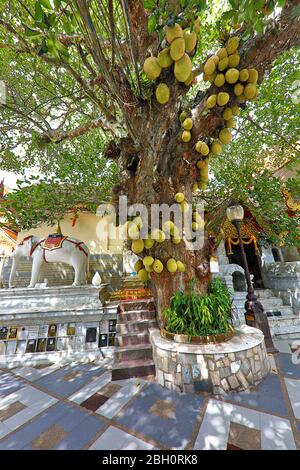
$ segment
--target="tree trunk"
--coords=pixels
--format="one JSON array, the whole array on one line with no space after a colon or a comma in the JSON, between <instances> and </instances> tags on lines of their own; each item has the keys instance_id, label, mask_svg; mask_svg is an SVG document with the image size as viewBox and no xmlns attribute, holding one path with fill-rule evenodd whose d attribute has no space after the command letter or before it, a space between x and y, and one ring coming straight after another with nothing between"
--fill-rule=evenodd
<instances>
[{"instance_id":1,"label":"tree trunk","mask_svg":"<svg viewBox=\"0 0 300 470\"><path fill-rule=\"evenodd\" d=\"M170 300L175 291L180 290L188 294L192 280L194 284L194 289L200 292L205 293L211 278L207 263L208 253L207 243L202 250L197 252L187 251L182 241L179 247L178 244L174 250L173 248L172 256L176 259L183 261L186 267L185 273L178 273L180 272L171 273L165 268L161 274L151 273L151 281L159 326L163 326L164 322L163 312L170 304Z\"/></svg>"},{"instance_id":2,"label":"tree trunk","mask_svg":"<svg viewBox=\"0 0 300 470\"><path fill-rule=\"evenodd\" d=\"M190 204L190 211L192 206L192 193L191 189L194 176L191 172L191 165L183 158L184 146L177 136L181 134L176 111L173 121L174 130L169 129L169 138L161 139L161 136L166 136L166 122L155 129L155 133L152 140L152 145L147 146L148 140L145 134L144 149L136 151L132 142L127 140L123 142L119 160L122 185L116 185L113 202L118 208L118 195L127 195L129 205L137 202L143 203L151 215L151 205L156 204L166 204L171 207L175 202L174 197L177 192L183 192L186 202ZM159 274L152 272L150 275L154 298L156 304L158 321L161 326L163 323L163 310L170 305L170 299L176 290L189 291L190 281L194 279L194 288L200 292L205 293L210 280L209 265L209 246L206 232L203 234L204 242L203 247L197 250L191 249L191 243L186 234L186 227L183 227L182 241L178 244L174 244L169 238L162 243L155 243L153 248L144 250L139 256L151 256L162 261L164 268L163 272ZM170 257L184 264L186 269L185 273L176 272L171 274L165 266ZM151 139L152 134L151 127L147 134ZM140 125L141 131L148 126ZM131 241L127 246L130 250Z\"/></svg>"}]
</instances>

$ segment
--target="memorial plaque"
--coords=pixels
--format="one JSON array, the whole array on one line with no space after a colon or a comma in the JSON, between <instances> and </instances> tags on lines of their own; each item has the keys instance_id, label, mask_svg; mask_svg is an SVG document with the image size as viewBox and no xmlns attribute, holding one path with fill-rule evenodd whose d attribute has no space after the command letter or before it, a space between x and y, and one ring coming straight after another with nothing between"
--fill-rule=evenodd
<instances>
[{"instance_id":1,"label":"memorial plaque","mask_svg":"<svg viewBox=\"0 0 300 470\"><path fill-rule=\"evenodd\" d=\"M38 336L40 338L45 338L49 335L48 334L49 325L39 325Z\"/></svg>"},{"instance_id":2,"label":"memorial plaque","mask_svg":"<svg viewBox=\"0 0 300 470\"><path fill-rule=\"evenodd\" d=\"M116 328L117 320L113 319L111 320L109 320L109 332L112 333L112 332L116 332Z\"/></svg>"},{"instance_id":3,"label":"memorial plaque","mask_svg":"<svg viewBox=\"0 0 300 470\"><path fill-rule=\"evenodd\" d=\"M75 349L78 351L80 351L84 349L85 339L85 337L83 336L76 336L75 339Z\"/></svg>"},{"instance_id":4,"label":"memorial plaque","mask_svg":"<svg viewBox=\"0 0 300 470\"><path fill-rule=\"evenodd\" d=\"M108 334L100 334L99 337L99 347L106 347L108 343Z\"/></svg>"},{"instance_id":5,"label":"memorial plaque","mask_svg":"<svg viewBox=\"0 0 300 470\"><path fill-rule=\"evenodd\" d=\"M81 336L81 335L85 335L86 331L86 329L83 323L77 323L76 326L76 335Z\"/></svg>"},{"instance_id":6,"label":"memorial plaque","mask_svg":"<svg viewBox=\"0 0 300 470\"><path fill-rule=\"evenodd\" d=\"M8 341L6 344L6 355L15 354L17 345L17 341Z\"/></svg>"},{"instance_id":7,"label":"memorial plaque","mask_svg":"<svg viewBox=\"0 0 300 470\"><path fill-rule=\"evenodd\" d=\"M91 327L90 327L86 329L86 343L91 343L96 342L97 334L97 328Z\"/></svg>"},{"instance_id":8,"label":"memorial plaque","mask_svg":"<svg viewBox=\"0 0 300 470\"><path fill-rule=\"evenodd\" d=\"M28 327L28 340L31 339L38 339L39 327L38 325L31 325L29 326Z\"/></svg>"},{"instance_id":9,"label":"memorial plaque","mask_svg":"<svg viewBox=\"0 0 300 470\"><path fill-rule=\"evenodd\" d=\"M47 340L46 351L50 352L51 351L55 351L56 342L56 338L48 338Z\"/></svg>"},{"instance_id":10,"label":"memorial plaque","mask_svg":"<svg viewBox=\"0 0 300 470\"><path fill-rule=\"evenodd\" d=\"M6 347L6 343L4 341L0 341L0 355L5 355Z\"/></svg>"},{"instance_id":11,"label":"memorial plaque","mask_svg":"<svg viewBox=\"0 0 300 470\"><path fill-rule=\"evenodd\" d=\"M68 338L63 338L59 337L61 338L57 338L56 345L56 349L57 351L61 351L66 349L66 339Z\"/></svg>"},{"instance_id":12,"label":"memorial plaque","mask_svg":"<svg viewBox=\"0 0 300 470\"><path fill-rule=\"evenodd\" d=\"M74 323L68 323L67 328L67 335L70 336L74 336L76 332L76 324Z\"/></svg>"},{"instance_id":13,"label":"memorial plaque","mask_svg":"<svg viewBox=\"0 0 300 470\"><path fill-rule=\"evenodd\" d=\"M109 321L107 319L103 319L100 323L100 331L107 332L108 332L109 328Z\"/></svg>"},{"instance_id":14,"label":"memorial plaque","mask_svg":"<svg viewBox=\"0 0 300 470\"><path fill-rule=\"evenodd\" d=\"M20 327L18 331L18 339L21 340L26 340L28 336L28 328L26 327Z\"/></svg>"},{"instance_id":15,"label":"memorial plaque","mask_svg":"<svg viewBox=\"0 0 300 470\"><path fill-rule=\"evenodd\" d=\"M18 341L17 346L16 353L19 354L24 354L26 351L26 344L27 344L26 340L20 340L22 341Z\"/></svg>"},{"instance_id":16,"label":"memorial plaque","mask_svg":"<svg viewBox=\"0 0 300 470\"><path fill-rule=\"evenodd\" d=\"M7 338L8 332L8 328L6 327L0 327L0 340L6 340Z\"/></svg>"},{"instance_id":17,"label":"memorial plaque","mask_svg":"<svg viewBox=\"0 0 300 470\"><path fill-rule=\"evenodd\" d=\"M75 349L75 336L71 336L66 338L66 348L71 351Z\"/></svg>"},{"instance_id":18,"label":"memorial plaque","mask_svg":"<svg viewBox=\"0 0 300 470\"><path fill-rule=\"evenodd\" d=\"M57 329L57 325L55 324L50 324L49 327L48 332L48 336L51 337L55 337L56 335Z\"/></svg>"},{"instance_id":19,"label":"memorial plaque","mask_svg":"<svg viewBox=\"0 0 300 470\"><path fill-rule=\"evenodd\" d=\"M27 341L26 352L27 353L34 353L36 349L37 341L36 339L30 339Z\"/></svg>"},{"instance_id":20,"label":"memorial plaque","mask_svg":"<svg viewBox=\"0 0 300 470\"><path fill-rule=\"evenodd\" d=\"M109 346L115 346L115 339L116 333L111 333L109 334L109 338L108 340Z\"/></svg>"},{"instance_id":21,"label":"memorial plaque","mask_svg":"<svg viewBox=\"0 0 300 470\"><path fill-rule=\"evenodd\" d=\"M63 323L58 325L57 336L66 336L67 334L67 323Z\"/></svg>"},{"instance_id":22,"label":"memorial plaque","mask_svg":"<svg viewBox=\"0 0 300 470\"><path fill-rule=\"evenodd\" d=\"M16 327L9 327L8 338L10 340L15 340L17 338L18 328Z\"/></svg>"},{"instance_id":23,"label":"memorial plaque","mask_svg":"<svg viewBox=\"0 0 300 470\"><path fill-rule=\"evenodd\" d=\"M46 348L46 338L40 338L38 339L37 348L37 352L45 352Z\"/></svg>"}]
</instances>

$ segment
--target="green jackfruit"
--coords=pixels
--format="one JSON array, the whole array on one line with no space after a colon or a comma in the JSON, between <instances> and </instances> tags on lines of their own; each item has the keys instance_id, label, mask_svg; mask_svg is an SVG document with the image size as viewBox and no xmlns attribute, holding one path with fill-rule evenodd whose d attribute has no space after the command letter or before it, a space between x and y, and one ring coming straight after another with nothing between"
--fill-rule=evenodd
<instances>
[{"instance_id":1,"label":"green jackfruit","mask_svg":"<svg viewBox=\"0 0 300 470\"><path fill-rule=\"evenodd\" d=\"M182 58L185 52L185 42L183 38L177 38L171 43L170 50L170 55L172 59L172 60L177 61Z\"/></svg>"},{"instance_id":2,"label":"green jackfruit","mask_svg":"<svg viewBox=\"0 0 300 470\"><path fill-rule=\"evenodd\" d=\"M185 53L184 53L183 57L177 61L175 62L174 69L174 74L176 79L181 82L185 82L189 77L192 71L192 65L190 57Z\"/></svg>"},{"instance_id":3,"label":"green jackfruit","mask_svg":"<svg viewBox=\"0 0 300 470\"><path fill-rule=\"evenodd\" d=\"M165 30L167 42L170 44L177 38L183 38L183 31L180 25L176 23L175 24L175 25L171 27L166 27L166 30Z\"/></svg>"},{"instance_id":4,"label":"green jackfruit","mask_svg":"<svg viewBox=\"0 0 300 470\"><path fill-rule=\"evenodd\" d=\"M158 57L158 62L161 68L166 68L170 66L173 62L173 61L170 55L170 48L164 48L163 50L159 52Z\"/></svg>"},{"instance_id":5,"label":"green jackfruit","mask_svg":"<svg viewBox=\"0 0 300 470\"><path fill-rule=\"evenodd\" d=\"M159 64L158 59L155 57L150 57L145 60L143 68L144 68L144 71L148 79L152 80L156 80L159 76L161 72L161 68Z\"/></svg>"},{"instance_id":6,"label":"green jackfruit","mask_svg":"<svg viewBox=\"0 0 300 470\"><path fill-rule=\"evenodd\" d=\"M158 102L159 103L163 105L167 103L169 101L170 95L170 91L168 87L165 83L161 83L157 86L156 90L155 95L156 93L156 98Z\"/></svg>"}]
</instances>

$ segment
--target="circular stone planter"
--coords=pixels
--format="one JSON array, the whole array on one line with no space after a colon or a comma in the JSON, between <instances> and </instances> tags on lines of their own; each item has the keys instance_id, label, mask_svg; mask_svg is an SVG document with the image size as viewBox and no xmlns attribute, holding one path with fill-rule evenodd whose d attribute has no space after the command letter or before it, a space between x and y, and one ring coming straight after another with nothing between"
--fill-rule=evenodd
<instances>
[{"instance_id":1,"label":"circular stone planter","mask_svg":"<svg viewBox=\"0 0 300 470\"><path fill-rule=\"evenodd\" d=\"M270 366L265 346L263 333L257 329L244 325L234 331L234 335L226 341L214 344L188 344L167 339L161 336L160 329L150 329L150 338L153 349L153 356L156 368L156 379L163 386L181 392L196 393L202 391L218 394L227 393L234 391L243 391L259 384L268 374L270 370Z\"/></svg>"},{"instance_id":2,"label":"circular stone planter","mask_svg":"<svg viewBox=\"0 0 300 470\"><path fill-rule=\"evenodd\" d=\"M235 331L229 331L225 333L219 334L215 334L203 336L192 336L180 334L177 334L169 332L163 328L161 328L160 333L162 337L168 340L178 342L176 343L193 344L210 344L221 343L229 340L235 335Z\"/></svg>"}]
</instances>

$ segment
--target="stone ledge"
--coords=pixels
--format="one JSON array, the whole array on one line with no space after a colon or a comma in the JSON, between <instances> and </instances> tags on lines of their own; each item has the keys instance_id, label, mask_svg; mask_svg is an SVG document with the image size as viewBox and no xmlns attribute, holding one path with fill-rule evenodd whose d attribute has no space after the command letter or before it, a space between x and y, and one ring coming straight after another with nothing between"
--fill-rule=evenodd
<instances>
[{"instance_id":1,"label":"stone ledge","mask_svg":"<svg viewBox=\"0 0 300 470\"><path fill-rule=\"evenodd\" d=\"M217 394L235 391L243 391L259 384L263 378L267 376L270 370L270 366L265 346L263 335L261 331L251 327L244 325L236 330L237 334L229 341L213 345L190 345L178 343L162 338L158 329L150 328L150 338L153 348L153 356L156 368L156 379L161 385L174 390L188 393L207 392Z\"/></svg>"},{"instance_id":2,"label":"stone ledge","mask_svg":"<svg viewBox=\"0 0 300 470\"><path fill-rule=\"evenodd\" d=\"M227 341L219 344L196 345L181 343L177 343L173 341L168 341L161 337L159 330L155 329L150 329L150 337L154 337L156 346L163 350L180 353L191 354L216 354L233 353L239 351L247 350L260 344L261 344L264 338L263 334L260 330L250 327L247 325L243 325L235 329L236 333L234 337Z\"/></svg>"}]
</instances>

